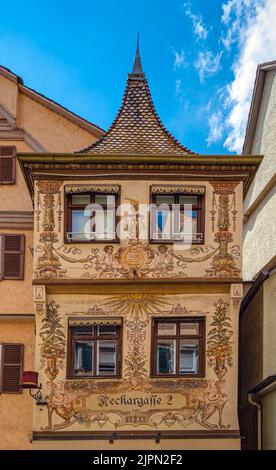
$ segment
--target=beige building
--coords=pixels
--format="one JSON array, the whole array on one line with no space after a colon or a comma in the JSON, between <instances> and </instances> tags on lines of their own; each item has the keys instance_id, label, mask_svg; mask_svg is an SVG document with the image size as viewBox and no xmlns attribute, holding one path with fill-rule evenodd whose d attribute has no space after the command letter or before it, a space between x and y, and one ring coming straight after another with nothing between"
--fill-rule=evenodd
<instances>
[{"instance_id":1,"label":"beige building","mask_svg":"<svg viewBox=\"0 0 276 470\"><path fill-rule=\"evenodd\" d=\"M20 389L21 369L34 369L35 317L32 294L33 248L33 240L34 218L32 201L15 155L16 152L72 152L96 140L103 134L102 130L42 95L24 85L23 80L8 69L0 66L0 378L0 449L26 449L31 447L32 425L32 404L29 395Z\"/></svg>"},{"instance_id":2,"label":"beige building","mask_svg":"<svg viewBox=\"0 0 276 470\"><path fill-rule=\"evenodd\" d=\"M129 75L121 108L108 132L97 141L93 138L78 151L19 152L18 159L34 206L33 249L33 282L36 324L36 338L34 371L38 372L41 385L42 403L34 406L32 449L240 449L240 434L237 410L238 346L239 309L243 293L242 267L243 201L261 160L261 156L197 155L176 141L164 127L155 110L137 49L134 67ZM23 396L33 402L25 390Z\"/></svg>"},{"instance_id":3,"label":"beige building","mask_svg":"<svg viewBox=\"0 0 276 470\"><path fill-rule=\"evenodd\" d=\"M240 421L242 435L246 438L244 442L246 448L276 449L276 422L275 418L276 402L275 394L276 354L276 325L275 316L276 294L276 153L276 140L275 136L276 122L276 61L262 64L258 67L243 151L244 154L262 154L264 157L245 198L244 211L243 277L246 282L246 295L242 303L240 318L240 375L239 384Z\"/></svg>"}]
</instances>

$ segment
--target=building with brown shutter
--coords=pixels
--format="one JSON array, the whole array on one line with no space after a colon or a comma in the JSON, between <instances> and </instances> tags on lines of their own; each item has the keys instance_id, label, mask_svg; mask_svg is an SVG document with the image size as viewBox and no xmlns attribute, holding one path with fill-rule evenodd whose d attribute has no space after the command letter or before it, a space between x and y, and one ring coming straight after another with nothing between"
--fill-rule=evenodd
<instances>
[{"instance_id":1,"label":"building with brown shutter","mask_svg":"<svg viewBox=\"0 0 276 470\"><path fill-rule=\"evenodd\" d=\"M4 67L0 66L0 416L0 449L31 449L32 423L32 401L27 392L23 393L20 384L22 369L34 369L35 315L32 294L33 250L33 238L34 220L33 205L20 168L15 156L16 152L72 152L98 139L104 133L101 129L74 114L48 98L25 86L22 79Z\"/></svg>"},{"instance_id":2,"label":"building with brown shutter","mask_svg":"<svg viewBox=\"0 0 276 470\"><path fill-rule=\"evenodd\" d=\"M259 155L197 155L176 141L163 125L155 109L137 48L133 71L129 74L121 108L110 129L95 142L94 138L87 144L76 146L79 151L50 149L46 152L19 152L18 159L34 208L32 277L36 324L35 362L23 366L35 368L42 386L42 403L33 407L32 449L240 449L240 434L237 410L238 344L238 324L240 303L243 296L242 266L243 200L261 160ZM25 390L21 398L34 402Z\"/></svg>"}]
</instances>

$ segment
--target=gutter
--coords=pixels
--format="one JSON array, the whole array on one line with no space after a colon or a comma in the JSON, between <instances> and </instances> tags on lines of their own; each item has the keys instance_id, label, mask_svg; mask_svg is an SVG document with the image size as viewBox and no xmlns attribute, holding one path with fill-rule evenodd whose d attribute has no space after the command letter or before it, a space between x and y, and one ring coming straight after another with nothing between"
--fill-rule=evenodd
<instances>
[{"instance_id":1,"label":"gutter","mask_svg":"<svg viewBox=\"0 0 276 470\"><path fill-rule=\"evenodd\" d=\"M257 396L253 393L248 392L248 402L252 405L256 407L257 407L257 448L258 450L262 450L262 406L260 402L258 400Z\"/></svg>"},{"instance_id":2,"label":"gutter","mask_svg":"<svg viewBox=\"0 0 276 470\"><path fill-rule=\"evenodd\" d=\"M258 439L257 437L258 445L258 450L262 450L262 407L261 398L268 393L273 389L275 389L276 385L276 375L269 376L250 390L249 390L247 395L249 403L257 408L258 423L257 424L257 431Z\"/></svg>"}]
</instances>

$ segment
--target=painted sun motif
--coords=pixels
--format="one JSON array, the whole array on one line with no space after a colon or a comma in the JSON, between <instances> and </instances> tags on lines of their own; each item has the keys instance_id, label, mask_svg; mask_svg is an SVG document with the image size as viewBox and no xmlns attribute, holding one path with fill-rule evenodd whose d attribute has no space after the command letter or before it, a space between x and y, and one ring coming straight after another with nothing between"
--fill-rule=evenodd
<instances>
[{"instance_id":1,"label":"painted sun motif","mask_svg":"<svg viewBox=\"0 0 276 470\"><path fill-rule=\"evenodd\" d=\"M145 319L148 315L156 313L164 313L165 307L172 307L173 303L168 300L165 300L163 296L156 295L152 294L122 294L111 297L105 301L101 304L106 307L116 314L126 315L125 316L131 319Z\"/></svg>"}]
</instances>

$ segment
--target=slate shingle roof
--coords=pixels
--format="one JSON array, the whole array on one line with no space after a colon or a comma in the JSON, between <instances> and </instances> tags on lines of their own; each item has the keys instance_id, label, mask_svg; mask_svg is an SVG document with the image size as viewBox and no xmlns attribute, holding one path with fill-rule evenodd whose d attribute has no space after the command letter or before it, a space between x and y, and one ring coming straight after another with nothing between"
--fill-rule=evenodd
<instances>
[{"instance_id":1,"label":"slate shingle roof","mask_svg":"<svg viewBox=\"0 0 276 470\"><path fill-rule=\"evenodd\" d=\"M144 73L133 73L129 75L121 107L115 119L107 133L103 136L95 143L76 153L130 155L130 154L179 156L195 154L179 143L169 132L164 126L159 117L155 109L151 96L150 90L146 79Z\"/></svg>"}]
</instances>

